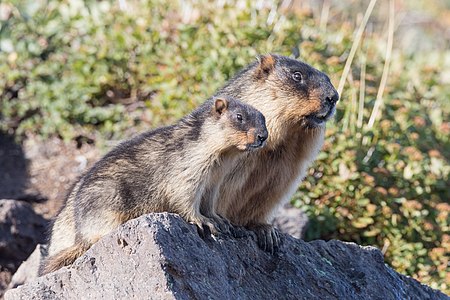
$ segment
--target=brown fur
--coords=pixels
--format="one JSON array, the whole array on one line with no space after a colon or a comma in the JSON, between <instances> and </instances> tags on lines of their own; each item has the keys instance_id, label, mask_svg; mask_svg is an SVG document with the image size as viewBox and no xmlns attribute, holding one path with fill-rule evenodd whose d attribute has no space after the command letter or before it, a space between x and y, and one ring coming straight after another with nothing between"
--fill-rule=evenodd
<instances>
[{"instance_id":1,"label":"brown fur","mask_svg":"<svg viewBox=\"0 0 450 300\"><path fill-rule=\"evenodd\" d=\"M160 201L145 201L128 204L127 209L120 205L123 198L122 194L129 195L128 202L143 189L125 181L132 174L138 174L149 165L162 163L160 157L165 151L148 147L145 143L122 148L120 153L132 150L133 158L116 154L106 157L80 180L68 198L66 205L56 220L50 245L50 255L54 255L76 243L93 243L96 238L109 232L116 226L129 219L148 212L170 211L178 213L187 220L199 225L213 228L217 224L225 225L229 220L236 225L244 226L256 233L260 247L273 253L281 243L278 234L269 223L278 206L289 200L322 146L325 130L325 122L333 116L338 95L326 75L306 64L283 56L267 55L261 57L235 76L216 94L237 98L261 111L265 117L269 136L265 149L236 157L230 149L223 149L215 139L199 140L189 144L190 158L181 153L171 153L167 162L175 161L177 168L171 171L171 176L152 178L158 185L158 193L151 198ZM249 135L249 131L237 133L228 127L218 138L233 143L238 150L244 149L243 141L248 143L257 139ZM217 130L212 119L201 125L204 136L216 136ZM175 141L191 133L187 129L173 132L169 139ZM130 186L117 186L117 181L124 181ZM147 184L148 176L144 172L142 184ZM188 184L180 184L180 182L195 182L195 186ZM212 98L203 105L211 104ZM112 182L103 179L112 177ZM211 153L222 153L219 157ZM205 166L219 166L212 169ZM162 140L169 137L157 137ZM97 198L104 202L97 203ZM146 199L141 195L138 199ZM215 109L220 110L221 104ZM302 75L294 77L296 73ZM61 241L55 239L60 236Z\"/></svg>"},{"instance_id":2,"label":"brown fur","mask_svg":"<svg viewBox=\"0 0 450 300\"><path fill-rule=\"evenodd\" d=\"M316 157L323 143L325 130L325 123L333 114L338 95L327 76L307 65L285 57L273 55L265 55L240 73L218 92L239 98L258 109L265 115L269 136L266 147L257 153L252 153L244 159L240 158L234 171L226 176L223 184L220 189L218 212L237 225L245 226L257 233L259 245L272 253L279 246L279 236L269 224L277 207L289 200L304 177L308 168ZM292 75L298 71L302 76L302 82L294 81Z\"/></svg>"},{"instance_id":3,"label":"brown fur","mask_svg":"<svg viewBox=\"0 0 450 300\"><path fill-rule=\"evenodd\" d=\"M83 254L90 248L91 244L82 242L78 242L72 246L61 251L56 254L57 255L52 256L52 259L47 261L42 271L43 275L57 270L64 266L70 265L79 257Z\"/></svg>"},{"instance_id":4,"label":"brown fur","mask_svg":"<svg viewBox=\"0 0 450 300\"><path fill-rule=\"evenodd\" d=\"M234 168L236 159L262 147L267 137L264 116L252 107L229 97L215 97L202 105L176 124L145 133L121 144L110 152L82 177L69 194L64 207L56 218L53 229L48 253L49 257L45 263L44 272L50 272L73 261L101 237L107 234L122 223L146 213L167 211L179 214L187 221L198 226L199 232L203 234L205 230L213 233L230 231L230 222L217 214L218 187L222 184L224 177Z\"/></svg>"}]
</instances>

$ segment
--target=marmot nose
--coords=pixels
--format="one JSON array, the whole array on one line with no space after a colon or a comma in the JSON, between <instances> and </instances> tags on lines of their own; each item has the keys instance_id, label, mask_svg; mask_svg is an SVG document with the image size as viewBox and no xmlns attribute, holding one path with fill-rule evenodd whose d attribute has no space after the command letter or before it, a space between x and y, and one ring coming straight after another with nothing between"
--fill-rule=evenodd
<instances>
[{"instance_id":1,"label":"marmot nose","mask_svg":"<svg viewBox=\"0 0 450 300\"><path fill-rule=\"evenodd\" d=\"M335 105L338 100L339 100L339 96L337 92L338 91L334 91L331 95L326 97L326 100L329 104L334 105Z\"/></svg>"},{"instance_id":2,"label":"marmot nose","mask_svg":"<svg viewBox=\"0 0 450 300\"><path fill-rule=\"evenodd\" d=\"M266 131L262 133L259 133L257 136L258 141L262 144L266 139L267 139L268 135Z\"/></svg>"}]
</instances>

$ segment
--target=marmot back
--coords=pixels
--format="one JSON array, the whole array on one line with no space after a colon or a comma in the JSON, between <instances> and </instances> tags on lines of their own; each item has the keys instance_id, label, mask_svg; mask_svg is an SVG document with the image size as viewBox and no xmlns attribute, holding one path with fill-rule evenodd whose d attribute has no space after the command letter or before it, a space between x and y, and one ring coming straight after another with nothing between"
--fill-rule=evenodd
<instances>
[{"instance_id":1,"label":"marmot back","mask_svg":"<svg viewBox=\"0 0 450 300\"><path fill-rule=\"evenodd\" d=\"M144 133L121 144L107 154L90 169L78 182L68 196L66 204L56 218L52 231L49 249L49 257L45 265L44 274L71 263L99 239L126 221L146 213L167 211L180 214L186 221L197 224L200 234L205 230L215 233L219 231L229 232L229 222L216 213L218 190L225 176L234 169L238 158L243 158L264 145L268 135L264 116L254 108L230 97L219 96L209 100L175 124Z\"/></svg>"}]
</instances>

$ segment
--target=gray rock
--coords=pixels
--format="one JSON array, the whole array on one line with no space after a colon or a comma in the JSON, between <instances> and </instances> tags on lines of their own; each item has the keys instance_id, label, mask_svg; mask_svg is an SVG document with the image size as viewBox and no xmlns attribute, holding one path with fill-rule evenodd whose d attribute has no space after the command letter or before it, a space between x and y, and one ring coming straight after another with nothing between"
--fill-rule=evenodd
<instances>
[{"instance_id":1,"label":"gray rock","mask_svg":"<svg viewBox=\"0 0 450 300\"><path fill-rule=\"evenodd\" d=\"M17 268L33 251L38 243L44 242L45 238L45 231L47 222L40 216L34 212L31 205L25 202L13 200L6 200L0 200L0 265L12 268Z\"/></svg>"},{"instance_id":2,"label":"gray rock","mask_svg":"<svg viewBox=\"0 0 450 300\"><path fill-rule=\"evenodd\" d=\"M8 289L14 288L23 284L31 281L37 278L39 273L39 269L42 261L43 260L43 256L42 252L45 251L45 246L41 244L38 244L32 254L28 258L27 260L22 263L12 277L11 281L9 284Z\"/></svg>"},{"instance_id":3,"label":"gray rock","mask_svg":"<svg viewBox=\"0 0 450 300\"><path fill-rule=\"evenodd\" d=\"M45 239L44 235L47 222L40 216L34 212L30 204L21 201L0 199L0 299L10 281L12 275L23 261L31 254L37 243L42 243Z\"/></svg>"},{"instance_id":4,"label":"gray rock","mask_svg":"<svg viewBox=\"0 0 450 300\"><path fill-rule=\"evenodd\" d=\"M278 254L273 256L260 250L250 237L239 239L224 237L201 239L193 226L189 225L176 215L164 213L146 215L128 222L100 240L71 266L63 268L17 288L7 291L5 300L28 299L302 299L450 299L443 294L395 272L385 264L381 252L374 247L362 247L355 244L336 241L321 241L305 242L283 234L283 245Z\"/></svg>"},{"instance_id":5,"label":"gray rock","mask_svg":"<svg viewBox=\"0 0 450 300\"><path fill-rule=\"evenodd\" d=\"M290 203L280 208L272 223L277 228L282 232L289 234L296 238L303 238L309 222L309 220L305 213L300 209L292 206Z\"/></svg>"}]
</instances>

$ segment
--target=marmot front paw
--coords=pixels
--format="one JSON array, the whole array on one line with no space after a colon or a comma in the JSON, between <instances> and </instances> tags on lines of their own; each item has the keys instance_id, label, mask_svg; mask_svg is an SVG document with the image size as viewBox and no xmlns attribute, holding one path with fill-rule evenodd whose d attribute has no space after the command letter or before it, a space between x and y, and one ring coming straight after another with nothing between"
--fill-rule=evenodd
<instances>
[{"instance_id":1,"label":"marmot front paw","mask_svg":"<svg viewBox=\"0 0 450 300\"><path fill-rule=\"evenodd\" d=\"M279 231L276 228L269 224L258 224L254 225L248 226L248 229L255 233L257 242L259 247L263 250L272 254L277 253L281 244L281 239Z\"/></svg>"}]
</instances>

